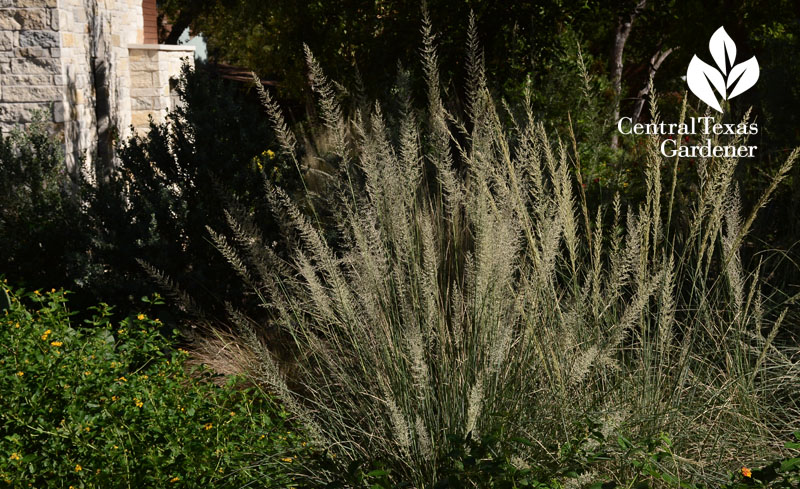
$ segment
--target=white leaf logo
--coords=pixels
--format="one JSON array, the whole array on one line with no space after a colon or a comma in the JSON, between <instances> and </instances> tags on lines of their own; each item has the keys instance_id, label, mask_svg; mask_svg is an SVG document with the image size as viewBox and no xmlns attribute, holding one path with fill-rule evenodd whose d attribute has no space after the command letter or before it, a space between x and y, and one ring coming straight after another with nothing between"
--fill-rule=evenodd
<instances>
[{"instance_id":1,"label":"white leaf logo","mask_svg":"<svg viewBox=\"0 0 800 489\"><path fill-rule=\"evenodd\" d=\"M704 62L695 55L688 66L686 78L690 90L699 98L711 107L720 112L724 112L713 89L722 96L722 100L728 100L742 93L752 87L759 78L760 69L755 56L735 66L736 52L736 44L721 26L712 36L709 42L709 50L719 70ZM731 68L729 73L728 69L729 64Z\"/></svg>"}]
</instances>

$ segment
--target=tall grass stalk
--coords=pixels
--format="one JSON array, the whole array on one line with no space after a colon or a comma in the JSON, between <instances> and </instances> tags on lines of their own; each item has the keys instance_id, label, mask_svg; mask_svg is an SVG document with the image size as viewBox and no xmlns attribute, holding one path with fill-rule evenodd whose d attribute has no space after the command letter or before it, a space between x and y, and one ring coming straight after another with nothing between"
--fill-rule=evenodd
<instances>
[{"instance_id":1,"label":"tall grass stalk","mask_svg":"<svg viewBox=\"0 0 800 489\"><path fill-rule=\"evenodd\" d=\"M446 110L439 85L435 38L426 16L423 28L423 70L427 85L427 110L415 111L407 73L401 69L397 89L400 111L391 127L379 102L368 112L347 113L310 50L305 49L313 85L340 169L330 202L336 220L328 223L306 213L282 190L266 184L266 196L287 231L288 260L260 240L256 223L234 208L229 216L236 243L212 233L226 257L260 296L279 327L294 340L297 356L290 382L267 346L258 344L257 325L232 309L232 318L259 357L261 376L301 419L319 446L329 449L345 467L351 460L384 458L397 476L420 488L432 486L449 449L448 434L523 436L537 443L520 449L520 459L535 465L555 464L558 447L583 428L577 421L592 416L609 432L639 439L670 432L674 450L685 463L664 470L716 476L740 461L767 456L779 448L780 434L800 427L797 403L800 385L797 353L774 342L782 317L766 317L758 270L744 270L738 252L758 208L743 220L733 175L737 159L701 159L698 163L700 189L691 205L688 228L677 224L673 210L676 160L661 157L656 136L650 139L646 167L646 199L636 208L624 209L618 197L610 208L590 206L576 184L577 155L562 141L553 142L528 108L509 130L502 122L487 88L474 22L470 24L466 120ZM261 93L286 156L299 161L297 142L268 92ZM794 151L757 207L765 204L798 155ZM608 469L613 475L624 464L611 461Z\"/></svg>"}]
</instances>

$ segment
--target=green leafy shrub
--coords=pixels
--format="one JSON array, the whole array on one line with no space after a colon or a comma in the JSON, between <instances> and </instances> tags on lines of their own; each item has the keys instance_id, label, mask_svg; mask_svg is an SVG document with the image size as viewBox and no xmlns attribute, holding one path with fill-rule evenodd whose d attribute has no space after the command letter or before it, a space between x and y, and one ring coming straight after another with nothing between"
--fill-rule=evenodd
<instances>
[{"instance_id":1,"label":"green leafy shrub","mask_svg":"<svg viewBox=\"0 0 800 489\"><path fill-rule=\"evenodd\" d=\"M350 117L337 98L337 85L328 80L309 50L305 53L336 170L326 210L337 216L332 224L305 212L283 191L267 183L267 199L284 227L288 260L262 239L253 218L232 208L231 239L217 231L210 234L220 250L273 317L267 327L276 325L292 338L298 354L289 379L267 350L259 380L269 385L302 421L316 444L336 454L336 469L314 475L335 479L362 460L382 460L391 483L405 482L419 488L430 488L448 472L447 457L468 435L477 440L499 433L534 441L516 448L513 457L530 466L561 470L562 448L587 428L573 420L596 419L605 434L595 452L611 454L598 469L626 482L643 470L626 460L653 452L616 447L619 434L633 447L646 447L662 433L671 433L671 449L684 463L659 468L677 479L720 483L741 460L775 459L785 434L800 427L800 389L796 346L775 341L786 310L761 292L761 274L742 265L739 250L757 214L789 172L799 151L790 154L753 210L743 216L734 177L737 159L717 158L697 161L698 186L685 211L675 211L674 160L661 157L656 136L644 140L642 202L625 209L617 196L610 207L590 202L581 188L581 159L565 143L554 144L528 105L510 127L504 127L488 91L476 42L469 54L466 114L451 113L442 101L432 29L425 22L423 48L428 110L415 111L407 73L401 73L396 91L400 113L388 118L379 102L368 112L354 111ZM269 92L262 93L285 158L297 160L298 145ZM231 320L254 351L270 348L259 341L258 320L248 320L233 307ZM468 475L477 486L480 474Z\"/></svg>"},{"instance_id":2,"label":"green leafy shrub","mask_svg":"<svg viewBox=\"0 0 800 489\"><path fill-rule=\"evenodd\" d=\"M290 487L292 462L304 451L302 438L293 430L287 414L260 390L230 381L224 388L207 381L208 371L188 373L184 365L187 352L173 349L160 321L144 313L112 323L110 306L97 305L89 327L73 328L64 291L26 293L20 290L11 294L11 307L0 316L0 343L3 349L0 369L0 479L14 487L196 487L237 487L258 481L264 487Z\"/></svg>"},{"instance_id":3,"label":"green leafy shrub","mask_svg":"<svg viewBox=\"0 0 800 489\"><path fill-rule=\"evenodd\" d=\"M48 285L74 287L84 284L88 271L87 253L90 237L85 231L86 219L80 202L80 179L67 173L60 140L49 132L43 113L39 113L34 122L24 128L19 127L6 136L0 135L0 250L0 272L13 277L17 282L33 288Z\"/></svg>"},{"instance_id":4,"label":"green leafy shrub","mask_svg":"<svg viewBox=\"0 0 800 489\"><path fill-rule=\"evenodd\" d=\"M255 197L261 193L260 173L262 169L274 180L290 187L295 169L287 170L284 159L276 157L267 120L260 111L256 100L249 100L242 86L216 77L201 66L196 69L185 66L175 91L181 102L159 125L152 121L147 135L137 135L124 142L119 149L120 164L107 184L101 186L93 197L91 212L97 243L95 259L106 267L106 274L94 285L98 295L120 305L147 292L153 286L136 260L144 261L177 282L204 305L205 313L211 316L225 299L239 304L243 296L240 287L207 238L206 225L218 226L225 222L225 207L239 202L248 211L265 219L265 213ZM270 235L269 226L265 226L266 236Z\"/></svg>"}]
</instances>

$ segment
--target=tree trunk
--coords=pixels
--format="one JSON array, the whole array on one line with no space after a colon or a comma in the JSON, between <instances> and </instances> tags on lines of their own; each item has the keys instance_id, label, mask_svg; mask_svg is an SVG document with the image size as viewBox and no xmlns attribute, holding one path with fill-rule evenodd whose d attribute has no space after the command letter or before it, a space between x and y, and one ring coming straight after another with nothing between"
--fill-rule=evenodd
<instances>
[{"instance_id":1,"label":"tree trunk","mask_svg":"<svg viewBox=\"0 0 800 489\"><path fill-rule=\"evenodd\" d=\"M644 87L638 92L636 105L633 113L632 120L634 123L638 121L642 113L645 102L645 98L650 92L650 84L661 65L666 59L676 48L670 48L666 50L660 49L651 57L648 68L648 74L647 81Z\"/></svg>"},{"instance_id":2,"label":"tree trunk","mask_svg":"<svg viewBox=\"0 0 800 489\"><path fill-rule=\"evenodd\" d=\"M181 35L191 23L193 16L189 13L182 11L178 16L178 17L172 24L169 32L163 39L163 44L177 44ZM162 27L162 16L159 16L159 27ZM162 35L165 33L161 32L158 34Z\"/></svg>"},{"instance_id":3,"label":"tree trunk","mask_svg":"<svg viewBox=\"0 0 800 489\"><path fill-rule=\"evenodd\" d=\"M646 0L640 0L629 16L619 16L611 59L611 64L612 84L615 97L612 118L614 122L619 118L622 87L622 82L623 58L624 48L631 31L634 20L639 14L646 4ZM611 148L618 148L618 134L612 131Z\"/></svg>"}]
</instances>

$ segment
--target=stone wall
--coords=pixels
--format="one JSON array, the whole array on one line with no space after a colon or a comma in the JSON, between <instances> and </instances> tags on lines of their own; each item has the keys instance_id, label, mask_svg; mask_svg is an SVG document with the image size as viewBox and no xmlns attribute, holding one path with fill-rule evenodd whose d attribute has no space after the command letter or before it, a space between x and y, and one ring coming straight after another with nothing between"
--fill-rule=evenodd
<instances>
[{"instance_id":1,"label":"stone wall","mask_svg":"<svg viewBox=\"0 0 800 489\"><path fill-rule=\"evenodd\" d=\"M59 13L56 0L0 0L0 129L5 129L32 121L34 111L48 108L60 101L64 82L60 48L59 25Z\"/></svg>"},{"instance_id":2,"label":"stone wall","mask_svg":"<svg viewBox=\"0 0 800 489\"><path fill-rule=\"evenodd\" d=\"M104 142L106 146L113 144L114 137L125 137L129 135L130 116L130 82L127 45L141 41L143 21L140 0L58 0L59 28L61 39L61 60L64 68L63 105L63 121L59 118L60 110L55 115L55 122L63 125L67 163L71 166L83 157L91 161L98 149L98 142Z\"/></svg>"},{"instance_id":3,"label":"stone wall","mask_svg":"<svg viewBox=\"0 0 800 489\"><path fill-rule=\"evenodd\" d=\"M170 94L174 82L179 76L184 62L194 62L194 46L156 45L139 44L130 46L129 50L131 85L131 100L132 106L131 123L138 133L146 132L149 127L149 117L153 116L154 122L163 122L166 112L174 108L174 101Z\"/></svg>"},{"instance_id":4,"label":"stone wall","mask_svg":"<svg viewBox=\"0 0 800 489\"><path fill-rule=\"evenodd\" d=\"M151 113L156 120L162 120L165 110L172 107L169 97L170 79L180 73L181 57L193 62L193 48L177 46L143 45L143 23L142 0L0 0L0 131L7 132L13 128L31 122L35 110L47 110L54 130L63 133L68 166L73 167L81 158L107 160L112 157L114 142L129 136L132 122L138 129L147 128L142 123Z\"/></svg>"}]
</instances>

